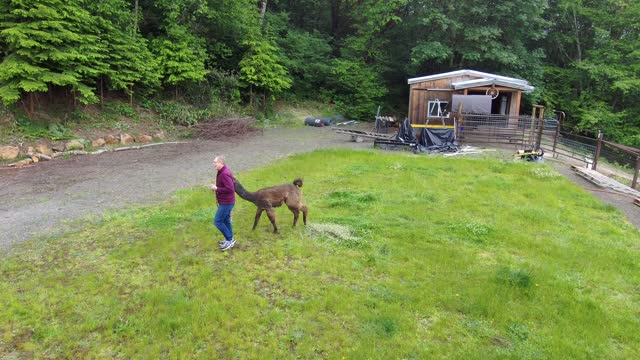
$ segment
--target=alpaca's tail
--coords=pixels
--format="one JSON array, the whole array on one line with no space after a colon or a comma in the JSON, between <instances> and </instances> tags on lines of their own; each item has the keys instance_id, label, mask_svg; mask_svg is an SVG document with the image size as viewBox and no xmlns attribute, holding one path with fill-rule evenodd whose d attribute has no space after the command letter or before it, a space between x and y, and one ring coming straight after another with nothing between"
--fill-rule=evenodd
<instances>
[{"instance_id":1,"label":"alpaca's tail","mask_svg":"<svg viewBox=\"0 0 640 360\"><path fill-rule=\"evenodd\" d=\"M293 181L293 184L298 187L302 187L303 183L303 180L299 178L298 178Z\"/></svg>"}]
</instances>

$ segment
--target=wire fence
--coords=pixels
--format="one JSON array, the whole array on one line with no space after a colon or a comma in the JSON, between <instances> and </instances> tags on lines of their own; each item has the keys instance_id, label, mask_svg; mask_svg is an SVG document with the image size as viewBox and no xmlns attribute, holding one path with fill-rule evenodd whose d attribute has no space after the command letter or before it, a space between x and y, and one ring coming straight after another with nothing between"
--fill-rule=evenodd
<instances>
[{"instance_id":1,"label":"wire fence","mask_svg":"<svg viewBox=\"0 0 640 360\"><path fill-rule=\"evenodd\" d=\"M529 115L513 116L463 113L456 115L456 127L457 137L460 142L473 143L488 143L513 146L522 150L541 150L555 158L572 159L591 169L595 170L637 190L640 170L640 149L630 147L604 140L604 134L600 134L597 138L581 135L578 130L569 126L563 122L563 116L557 117L538 117Z\"/></svg>"}]
</instances>

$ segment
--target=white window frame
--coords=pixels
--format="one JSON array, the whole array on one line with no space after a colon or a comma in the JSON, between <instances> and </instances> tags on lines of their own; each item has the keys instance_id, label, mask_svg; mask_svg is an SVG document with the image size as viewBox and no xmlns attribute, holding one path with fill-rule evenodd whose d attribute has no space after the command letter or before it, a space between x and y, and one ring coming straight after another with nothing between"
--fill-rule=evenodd
<instances>
[{"instance_id":1,"label":"white window frame","mask_svg":"<svg viewBox=\"0 0 640 360\"><path fill-rule=\"evenodd\" d=\"M427 114L427 118L449 118L450 114L447 110L446 110L449 104L449 101L444 101L434 100L432 101L428 101ZM432 110L435 110L435 107L438 106L439 104L439 110L436 114L432 114ZM441 112L442 116L437 115Z\"/></svg>"}]
</instances>

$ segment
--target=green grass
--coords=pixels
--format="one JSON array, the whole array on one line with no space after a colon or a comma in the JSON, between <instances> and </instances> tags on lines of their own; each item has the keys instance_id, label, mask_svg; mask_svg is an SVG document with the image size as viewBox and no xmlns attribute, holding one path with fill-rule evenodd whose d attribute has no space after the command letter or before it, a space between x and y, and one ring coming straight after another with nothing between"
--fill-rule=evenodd
<instances>
[{"instance_id":1,"label":"green grass","mask_svg":"<svg viewBox=\"0 0 640 360\"><path fill-rule=\"evenodd\" d=\"M236 175L249 190L303 178L305 202L309 207L309 225L291 229L292 213L282 208L276 212L282 234L273 236L267 217L251 232L255 206L240 199L233 214L238 246L225 254L216 248L221 237L210 222L215 209L213 194L203 186L178 192L163 205L108 214L101 222L64 236L27 242L1 261L0 276L0 356L59 358L277 358L388 359L392 358L529 359L632 358L640 352L640 264L640 234L616 209L595 199L543 164L477 159L468 159L332 150L293 156L272 166Z\"/></svg>"}]
</instances>

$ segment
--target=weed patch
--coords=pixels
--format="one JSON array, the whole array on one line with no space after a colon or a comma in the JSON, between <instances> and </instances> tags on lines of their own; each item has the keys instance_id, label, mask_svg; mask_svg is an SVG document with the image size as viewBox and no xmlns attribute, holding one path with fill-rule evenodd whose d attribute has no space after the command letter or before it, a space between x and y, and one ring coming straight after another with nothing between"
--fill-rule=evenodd
<instances>
[{"instance_id":1,"label":"weed patch","mask_svg":"<svg viewBox=\"0 0 640 360\"><path fill-rule=\"evenodd\" d=\"M490 237L490 235L493 230L493 226L491 224L487 224L472 220L465 222L455 222L449 225L448 229L452 238L473 243L485 243Z\"/></svg>"},{"instance_id":2,"label":"weed patch","mask_svg":"<svg viewBox=\"0 0 640 360\"><path fill-rule=\"evenodd\" d=\"M354 232L350 227L343 225L327 223L317 223L307 225L307 230L312 238L316 238L334 245L342 246L350 248L356 248L365 246L367 242L354 234Z\"/></svg>"},{"instance_id":3,"label":"weed patch","mask_svg":"<svg viewBox=\"0 0 640 360\"><path fill-rule=\"evenodd\" d=\"M328 194L327 198L327 202L330 207L342 207L357 208L361 208L377 200L377 196L375 194L368 192L361 192L361 193L349 191L335 191Z\"/></svg>"},{"instance_id":4,"label":"weed patch","mask_svg":"<svg viewBox=\"0 0 640 360\"><path fill-rule=\"evenodd\" d=\"M507 267L500 267L496 273L496 279L499 283L508 285L509 286L517 287L525 289L531 287L532 283L532 275L530 271L523 269L514 269Z\"/></svg>"}]
</instances>

